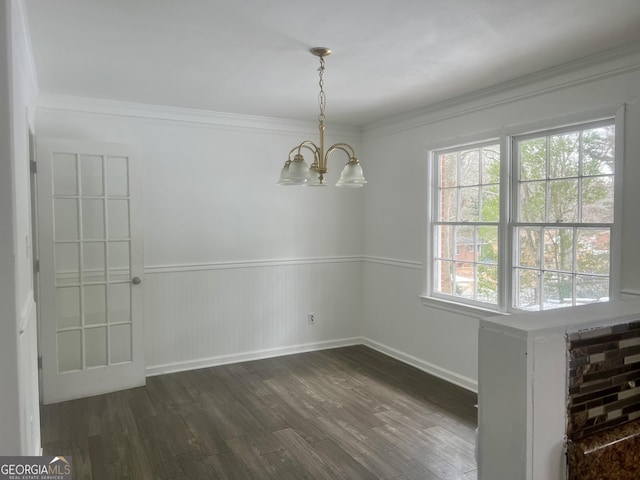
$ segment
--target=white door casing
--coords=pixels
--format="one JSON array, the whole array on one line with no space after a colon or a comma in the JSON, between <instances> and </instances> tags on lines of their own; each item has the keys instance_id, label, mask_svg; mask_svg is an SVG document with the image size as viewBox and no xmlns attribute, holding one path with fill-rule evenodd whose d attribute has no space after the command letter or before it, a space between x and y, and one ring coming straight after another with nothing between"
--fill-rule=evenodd
<instances>
[{"instance_id":1,"label":"white door casing","mask_svg":"<svg viewBox=\"0 0 640 480\"><path fill-rule=\"evenodd\" d=\"M41 347L43 378L43 402L47 404L145 385L143 329L143 239L141 209L141 178L132 146L58 139L37 139L37 169L39 222Z\"/></svg>"}]
</instances>

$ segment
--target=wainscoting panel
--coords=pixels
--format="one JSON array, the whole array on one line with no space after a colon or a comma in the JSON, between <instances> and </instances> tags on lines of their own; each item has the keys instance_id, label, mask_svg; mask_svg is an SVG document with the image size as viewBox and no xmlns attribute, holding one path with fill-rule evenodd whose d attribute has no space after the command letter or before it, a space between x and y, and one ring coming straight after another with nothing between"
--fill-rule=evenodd
<instances>
[{"instance_id":1,"label":"wainscoting panel","mask_svg":"<svg viewBox=\"0 0 640 480\"><path fill-rule=\"evenodd\" d=\"M223 264L149 267L145 268L145 352L147 375L151 375L298 352L359 343L362 308L362 264L360 256L335 258L282 261L227 263ZM309 312L315 313L315 325L309 325L307 318Z\"/></svg>"}]
</instances>

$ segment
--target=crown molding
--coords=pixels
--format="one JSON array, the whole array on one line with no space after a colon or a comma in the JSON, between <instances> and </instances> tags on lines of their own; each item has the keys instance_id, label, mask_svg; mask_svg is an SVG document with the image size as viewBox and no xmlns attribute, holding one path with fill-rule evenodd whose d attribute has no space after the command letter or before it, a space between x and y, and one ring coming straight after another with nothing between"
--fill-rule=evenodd
<instances>
[{"instance_id":1,"label":"crown molding","mask_svg":"<svg viewBox=\"0 0 640 480\"><path fill-rule=\"evenodd\" d=\"M229 113L186 108L157 105L58 94L42 93L38 99L38 110L45 112L72 112L134 118L165 122L173 122L181 124L194 124L213 127L229 127L300 135L316 134L319 126L313 122ZM361 129L357 127L341 125L332 125L332 131L331 136L337 138L346 138L361 141Z\"/></svg>"},{"instance_id":2,"label":"crown molding","mask_svg":"<svg viewBox=\"0 0 640 480\"><path fill-rule=\"evenodd\" d=\"M498 84L449 99L363 126L363 138L373 138L393 134L452 118L556 91L626 73L640 70L640 42L635 42L615 49L605 51Z\"/></svg>"}]
</instances>

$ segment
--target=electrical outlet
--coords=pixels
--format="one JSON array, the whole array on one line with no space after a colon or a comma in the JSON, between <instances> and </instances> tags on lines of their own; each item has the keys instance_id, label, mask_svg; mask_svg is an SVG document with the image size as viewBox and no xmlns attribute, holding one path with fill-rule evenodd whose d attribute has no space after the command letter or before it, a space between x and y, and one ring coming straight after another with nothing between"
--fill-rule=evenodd
<instances>
[{"instance_id":1,"label":"electrical outlet","mask_svg":"<svg viewBox=\"0 0 640 480\"><path fill-rule=\"evenodd\" d=\"M316 320L315 315L315 313L311 312L309 313L308 314L308 324L310 325L314 325Z\"/></svg>"}]
</instances>

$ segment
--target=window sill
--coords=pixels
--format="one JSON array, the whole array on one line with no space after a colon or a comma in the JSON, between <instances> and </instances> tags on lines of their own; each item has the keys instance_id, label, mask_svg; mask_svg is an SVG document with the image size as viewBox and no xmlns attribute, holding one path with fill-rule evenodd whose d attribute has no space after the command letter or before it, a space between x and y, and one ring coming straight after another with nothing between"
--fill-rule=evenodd
<instances>
[{"instance_id":1,"label":"window sill","mask_svg":"<svg viewBox=\"0 0 640 480\"><path fill-rule=\"evenodd\" d=\"M480 319L491 316L495 316L510 315L507 313L472 305L458 303L439 298L422 295L420 295L422 305L433 308L477 319Z\"/></svg>"}]
</instances>

